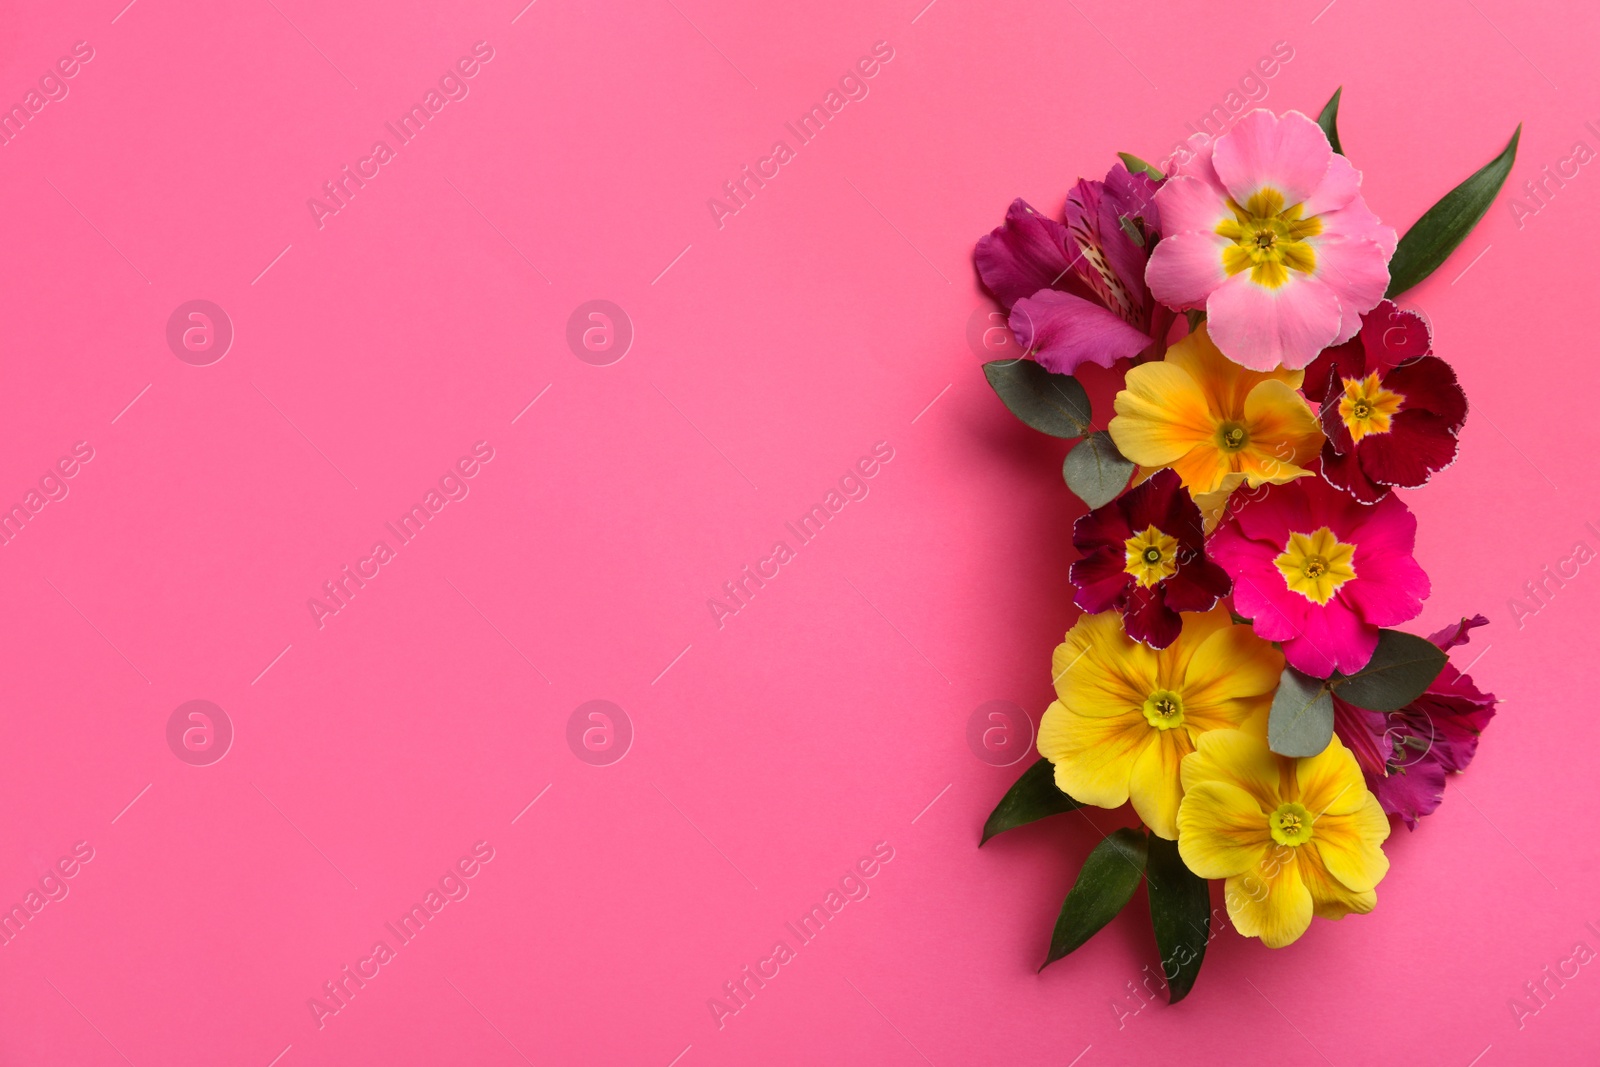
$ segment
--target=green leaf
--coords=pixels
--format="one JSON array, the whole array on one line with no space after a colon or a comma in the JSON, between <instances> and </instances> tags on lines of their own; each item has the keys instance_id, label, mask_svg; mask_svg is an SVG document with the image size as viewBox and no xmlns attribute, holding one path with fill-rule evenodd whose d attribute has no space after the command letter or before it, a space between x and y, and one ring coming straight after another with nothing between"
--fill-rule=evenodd
<instances>
[{"instance_id":1,"label":"green leaf","mask_svg":"<svg viewBox=\"0 0 1600 1067\"><path fill-rule=\"evenodd\" d=\"M1136 223L1126 215L1118 217L1120 227L1133 243L1138 247L1143 248L1146 244L1145 236Z\"/></svg>"},{"instance_id":2,"label":"green leaf","mask_svg":"<svg viewBox=\"0 0 1600 1067\"><path fill-rule=\"evenodd\" d=\"M1057 814L1068 812L1082 805L1055 785L1053 766L1048 759L1040 758L1024 772L1002 798L985 823L980 846L999 833Z\"/></svg>"},{"instance_id":3,"label":"green leaf","mask_svg":"<svg viewBox=\"0 0 1600 1067\"><path fill-rule=\"evenodd\" d=\"M1060 438L1077 438L1089 432L1091 410L1088 396L1079 382L1071 376L1049 372L1032 359L990 361L982 368L990 385L1012 413L1033 429Z\"/></svg>"},{"instance_id":4,"label":"green leaf","mask_svg":"<svg viewBox=\"0 0 1600 1067\"><path fill-rule=\"evenodd\" d=\"M1199 972L1209 938L1210 900L1208 882L1194 874L1181 860L1176 841L1168 841L1153 834L1149 836L1146 875L1152 923L1161 959L1162 972L1168 986L1169 1003L1175 1004L1188 994Z\"/></svg>"},{"instance_id":5,"label":"green leaf","mask_svg":"<svg viewBox=\"0 0 1600 1067\"><path fill-rule=\"evenodd\" d=\"M1334 93L1317 118L1317 122L1326 135L1334 151L1342 155L1344 154L1337 130L1337 113L1342 92L1342 85Z\"/></svg>"},{"instance_id":6,"label":"green leaf","mask_svg":"<svg viewBox=\"0 0 1600 1067\"><path fill-rule=\"evenodd\" d=\"M1064 903L1053 932L1048 958L1040 969L1074 951L1109 922L1128 902L1137 888L1146 863L1147 841L1144 833L1134 828L1122 828L1113 832L1090 853Z\"/></svg>"},{"instance_id":7,"label":"green leaf","mask_svg":"<svg viewBox=\"0 0 1600 1067\"><path fill-rule=\"evenodd\" d=\"M1329 682L1339 697L1349 703L1365 709L1382 712L1398 711L1422 695L1439 674L1448 658L1443 650L1424 638L1395 630L1381 629L1376 651L1365 668L1348 677L1336 677Z\"/></svg>"},{"instance_id":8,"label":"green leaf","mask_svg":"<svg viewBox=\"0 0 1600 1067\"><path fill-rule=\"evenodd\" d=\"M1088 435L1068 452L1063 463L1063 475L1068 487L1093 510L1115 498L1127 485L1136 465L1121 455L1107 432L1097 431Z\"/></svg>"},{"instance_id":9,"label":"green leaf","mask_svg":"<svg viewBox=\"0 0 1600 1067\"><path fill-rule=\"evenodd\" d=\"M1334 721L1334 708L1328 689L1322 680L1310 677L1291 667L1285 667L1269 713L1268 736L1270 750L1283 756L1300 757L1316 756L1326 748L1332 737Z\"/></svg>"},{"instance_id":10,"label":"green leaf","mask_svg":"<svg viewBox=\"0 0 1600 1067\"><path fill-rule=\"evenodd\" d=\"M1508 176L1515 158L1521 130L1520 123L1503 152L1447 194L1423 215L1400 240L1390 264L1391 281L1385 296L1392 298L1406 291L1430 276L1461 243L1486 213Z\"/></svg>"},{"instance_id":11,"label":"green leaf","mask_svg":"<svg viewBox=\"0 0 1600 1067\"><path fill-rule=\"evenodd\" d=\"M1126 152L1118 152L1117 154L1131 173L1144 172L1157 182L1163 180L1165 176L1158 168L1138 157Z\"/></svg>"}]
</instances>

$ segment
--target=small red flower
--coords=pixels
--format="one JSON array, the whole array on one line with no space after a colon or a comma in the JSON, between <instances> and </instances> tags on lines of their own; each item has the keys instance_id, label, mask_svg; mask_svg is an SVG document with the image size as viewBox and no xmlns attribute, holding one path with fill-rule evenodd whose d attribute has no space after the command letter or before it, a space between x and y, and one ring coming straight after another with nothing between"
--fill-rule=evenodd
<instances>
[{"instance_id":1,"label":"small red flower","mask_svg":"<svg viewBox=\"0 0 1600 1067\"><path fill-rule=\"evenodd\" d=\"M1177 638L1182 628L1179 612L1208 612L1231 588L1231 580L1219 566L1206 558L1202 520L1198 509L1172 469L1165 468L1120 497L1081 517L1073 528L1073 544L1083 556L1071 566L1070 579L1077 588L1075 604L1088 614L1119 610L1128 636L1153 648L1164 649Z\"/></svg>"},{"instance_id":2,"label":"small red flower","mask_svg":"<svg viewBox=\"0 0 1600 1067\"><path fill-rule=\"evenodd\" d=\"M1327 439L1322 452L1322 472L1327 481L1365 503L1377 503L1394 487L1418 487L1454 460L1458 448L1457 435L1467 415L1467 402L1450 365L1432 354L1430 332L1421 317L1386 300L1364 316L1359 334L1347 343L1324 350L1305 372L1304 393L1318 409Z\"/></svg>"}]
</instances>

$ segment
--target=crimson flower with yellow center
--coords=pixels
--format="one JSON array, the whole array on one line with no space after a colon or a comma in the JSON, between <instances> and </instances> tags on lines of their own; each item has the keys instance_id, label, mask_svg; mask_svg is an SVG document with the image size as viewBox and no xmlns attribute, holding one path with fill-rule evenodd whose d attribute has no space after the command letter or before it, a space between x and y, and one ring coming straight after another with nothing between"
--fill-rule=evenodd
<instances>
[{"instance_id":1,"label":"crimson flower with yellow center","mask_svg":"<svg viewBox=\"0 0 1600 1067\"><path fill-rule=\"evenodd\" d=\"M1226 607L1182 616L1182 631L1167 648L1157 651L1128 637L1116 612L1081 616L1052 657L1057 697L1042 717L1037 743L1040 754L1053 763L1056 786L1078 801L1111 809L1129 801L1152 832L1170 841L1179 835L1176 820L1182 790L1179 766L1205 732L1238 727L1253 720L1263 725L1283 668L1283 655L1245 626L1234 624Z\"/></svg>"},{"instance_id":2,"label":"crimson flower with yellow center","mask_svg":"<svg viewBox=\"0 0 1600 1067\"><path fill-rule=\"evenodd\" d=\"M1454 460L1458 449L1457 437L1467 414L1467 401L1450 366L1432 353L1428 326L1421 317L1386 300L1364 316L1359 334L1347 343L1324 351L1306 370L1305 395L1319 407L1327 439L1322 451L1322 474L1327 481L1365 503L1376 503L1394 487L1419 487Z\"/></svg>"},{"instance_id":3,"label":"crimson flower with yellow center","mask_svg":"<svg viewBox=\"0 0 1600 1067\"><path fill-rule=\"evenodd\" d=\"M1367 790L1360 765L1336 737L1318 756L1295 759L1272 754L1260 730L1218 730L1203 734L1182 767L1183 798L1177 818L1179 852L1187 868L1204 879L1226 878L1225 898L1230 916L1241 935L1258 937L1272 949L1288 945L1304 934L1314 915L1336 920L1350 913L1369 913L1376 904L1375 888L1390 866L1381 849L1391 828L1378 799Z\"/></svg>"},{"instance_id":4,"label":"crimson flower with yellow center","mask_svg":"<svg viewBox=\"0 0 1600 1067\"><path fill-rule=\"evenodd\" d=\"M1225 495L1244 482L1252 486L1283 483L1309 474L1305 466L1322 448L1323 436L1312 408L1296 391L1304 376L1299 370L1252 371L1230 360L1215 346L1202 322L1195 331L1169 348L1163 361L1131 367L1114 403L1116 413L1108 428L1119 450L1130 460L1147 468L1171 467L1204 511L1211 496Z\"/></svg>"},{"instance_id":5,"label":"crimson flower with yellow center","mask_svg":"<svg viewBox=\"0 0 1600 1067\"><path fill-rule=\"evenodd\" d=\"M1230 580L1220 567L1206 559L1201 514L1171 469L1164 469L1124 494L1076 520L1072 541L1082 558L1072 564L1069 577L1076 589L1075 602L1084 612L1120 611L1129 636L1160 650L1178 638L1182 625L1180 613L1208 611L1230 590Z\"/></svg>"}]
</instances>

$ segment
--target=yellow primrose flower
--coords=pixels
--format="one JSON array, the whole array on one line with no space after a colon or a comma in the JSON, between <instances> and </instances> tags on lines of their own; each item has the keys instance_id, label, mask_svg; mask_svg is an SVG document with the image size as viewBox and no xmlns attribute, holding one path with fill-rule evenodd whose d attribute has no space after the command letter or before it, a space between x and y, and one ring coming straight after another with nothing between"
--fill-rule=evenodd
<instances>
[{"instance_id":1,"label":"yellow primrose flower","mask_svg":"<svg viewBox=\"0 0 1600 1067\"><path fill-rule=\"evenodd\" d=\"M1197 501L1203 495L1230 491L1240 484L1283 483L1308 474L1303 465L1320 452L1324 438L1314 411L1296 391L1304 378L1301 370L1252 371L1228 359L1212 342L1203 325L1168 349L1164 361L1133 366L1114 402L1116 414L1108 428L1121 454L1143 467L1172 467Z\"/></svg>"},{"instance_id":2,"label":"yellow primrose flower","mask_svg":"<svg viewBox=\"0 0 1600 1067\"><path fill-rule=\"evenodd\" d=\"M1118 611L1081 616L1053 655L1056 697L1042 718L1037 744L1040 754L1053 762L1056 785L1078 801L1112 809L1129 801L1150 830L1169 841L1179 835L1176 821L1181 795L1180 763L1195 749L1195 739L1207 731L1235 728L1257 719L1263 725L1284 664L1282 654L1244 625L1234 625L1225 606L1205 613L1183 613L1181 634L1167 648L1158 651L1127 636Z\"/></svg>"},{"instance_id":3,"label":"yellow primrose flower","mask_svg":"<svg viewBox=\"0 0 1600 1067\"><path fill-rule=\"evenodd\" d=\"M1278 756L1269 750L1263 729L1208 732L1199 738L1195 753L1184 760L1181 773L1184 795L1177 817L1179 852L1185 864L1201 878L1225 878L1228 912L1238 931L1276 949L1292 943L1304 933L1314 915L1330 919L1371 911L1376 902L1375 887L1390 867L1381 847L1391 828L1377 798L1367 790L1359 764L1336 736L1318 756L1296 759Z\"/></svg>"}]
</instances>

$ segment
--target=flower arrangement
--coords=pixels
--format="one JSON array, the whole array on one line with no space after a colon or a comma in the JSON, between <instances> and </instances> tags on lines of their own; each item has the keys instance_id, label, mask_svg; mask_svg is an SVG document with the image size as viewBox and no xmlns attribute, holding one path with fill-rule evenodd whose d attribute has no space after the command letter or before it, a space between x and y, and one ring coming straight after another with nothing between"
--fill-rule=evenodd
<instances>
[{"instance_id":1,"label":"flower arrangement","mask_svg":"<svg viewBox=\"0 0 1600 1067\"><path fill-rule=\"evenodd\" d=\"M1448 362L1433 353L1428 323L1393 300L1430 275L1483 217L1513 165L1520 127L1501 154L1439 201L1403 237L1379 220L1362 199L1362 175L1341 150L1337 92L1318 116L1253 110L1217 137L1198 134L1158 168L1124 152L1103 181L1079 180L1059 221L1018 200L975 249L975 267L1027 358L986 363L985 375L1002 402L1030 428L1077 442L1064 457L1064 480L1090 509L1073 526L1072 601L1082 612L1052 656L1054 699L1039 722L1039 755L989 815L982 838L1083 806L1132 807L1142 825L1113 831L1090 853L1060 910L1045 964L1069 954L1111 920L1146 881L1152 925L1172 1003L1191 990L1211 936L1210 880L1223 879L1226 911L1237 932L1275 948L1297 941L1313 921L1373 910L1393 815L1412 828L1442 802L1446 774L1467 766L1497 701L1450 660L1484 618L1475 615L1425 639L1397 628L1418 617L1432 587L1413 554L1417 521L1395 489L1417 489L1454 461L1468 402ZM1073 374L1085 363L1123 372L1108 423L1096 430L1088 394Z\"/></svg>"}]
</instances>

